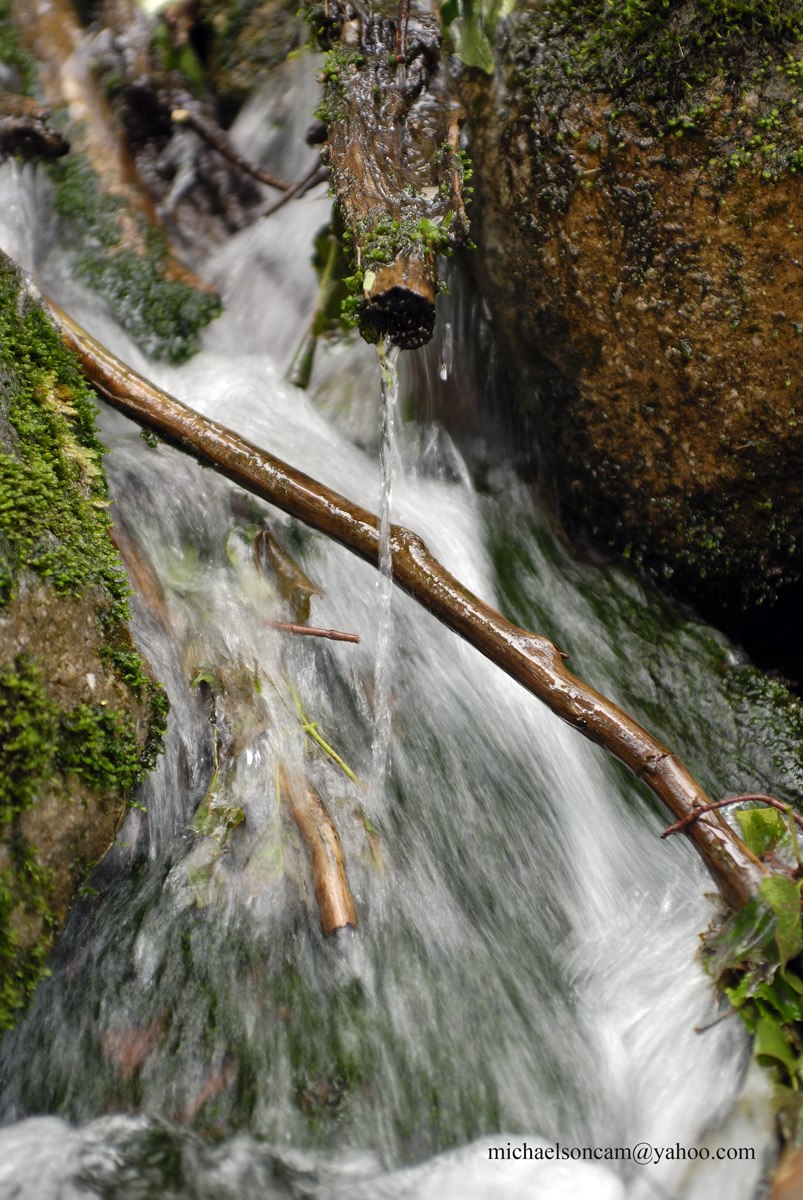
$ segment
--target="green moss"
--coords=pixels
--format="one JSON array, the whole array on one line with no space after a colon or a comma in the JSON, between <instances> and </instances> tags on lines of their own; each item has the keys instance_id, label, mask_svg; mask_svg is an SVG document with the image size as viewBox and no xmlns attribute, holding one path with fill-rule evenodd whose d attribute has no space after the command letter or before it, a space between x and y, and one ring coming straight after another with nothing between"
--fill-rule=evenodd
<instances>
[{"instance_id":1,"label":"green moss","mask_svg":"<svg viewBox=\"0 0 803 1200\"><path fill-rule=\"evenodd\" d=\"M343 116L346 110L343 76L365 65L367 58L359 51L347 48L339 41L329 44L325 32L322 28L317 34L321 47L329 46L324 55L321 79L323 86L322 99L315 111L315 117L328 126Z\"/></svg>"},{"instance_id":2,"label":"green moss","mask_svg":"<svg viewBox=\"0 0 803 1200\"><path fill-rule=\"evenodd\" d=\"M34 800L43 780L48 778L51 772L58 727L59 709L46 693L41 672L26 657L22 657L0 669L0 748L2 752L3 771L0 775L0 825L9 826L18 812L25 810Z\"/></svg>"},{"instance_id":3,"label":"green moss","mask_svg":"<svg viewBox=\"0 0 803 1200\"><path fill-rule=\"evenodd\" d=\"M692 137L714 123L723 104L728 105L728 131L708 160L708 169L726 177L746 167L769 182L798 167L799 144L788 130L802 82L793 50L803 35L803 10L797 0L624 0L550 0L538 11L524 18L517 37L525 51L519 69L545 113L557 118L563 96L577 88L609 94L620 105L612 120L626 112L661 137ZM779 76L791 84L790 95L778 98ZM537 60L525 66L530 46L540 47ZM777 131L778 137L767 138L769 129Z\"/></svg>"},{"instance_id":4,"label":"green moss","mask_svg":"<svg viewBox=\"0 0 803 1200\"><path fill-rule=\"evenodd\" d=\"M11 1027L45 969L44 963L57 922L52 906L52 883L37 861L36 849L21 838L17 821L23 812L35 805L42 792L60 778L68 782L71 776L96 792L131 793L153 766L156 753L160 750L167 702L161 689L142 676L152 694L151 735L144 749L140 749L133 718L102 704L81 703L63 712L49 695L43 671L28 655L20 655L12 662L0 664L0 854L0 976L0 1029ZM37 936L21 938L18 927L21 913L29 926L33 923Z\"/></svg>"},{"instance_id":5,"label":"green moss","mask_svg":"<svg viewBox=\"0 0 803 1200\"><path fill-rule=\"evenodd\" d=\"M565 69L567 74L576 73L602 85L612 94L653 103L666 101L677 107L687 101L689 89L705 83L718 74L737 79L748 55L762 54L782 62L785 53L803 34L803 10L795 0L647 0L550 0L543 13L552 34L577 42Z\"/></svg>"},{"instance_id":6,"label":"green moss","mask_svg":"<svg viewBox=\"0 0 803 1200\"><path fill-rule=\"evenodd\" d=\"M95 432L95 410L90 391L43 308L23 293L19 272L7 258L0 259L0 433L7 426L6 449L0 451L0 609L14 597L21 572L28 568L49 581L60 594L77 595L89 586L103 588L113 617L121 621L127 617L127 583L108 535L107 490L101 466L102 447Z\"/></svg>"},{"instance_id":7,"label":"green moss","mask_svg":"<svg viewBox=\"0 0 803 1200\"><path fill-rule=\"evenodd\" d=\"M104 191L94 170L82 157L74 155L48 164L55 186L55 209L63 220L63 239L74 252L77 273L107 300L115 315L146 353L173 363L185 361L199 348L200 332L219 311L219 300L183 282L168 279L168 243L162 231L148 225L142 217L138 221L142 250L122 247L119 217L125 201Z\"/></svg>"},{"instance_id":8,"label":"green moss","mask_svg":"<svg viewBox=\"0 0 803 1200\"><path fill-rule=\"evenodd\" d=\"M272 69L282 62L299 44L298 4L279 0L227 0L207 7L205 32L210 35L207 58L208 72L223 112L224 122L228 121L256 86L267 78Z\"/></svg>"},{"instance_id":9,"label":"green moss","mask_svg":"<svg viewBox=\"0 0 803 1200\"><path fill-rule=\"evenodd\" d=\"M56 924L52 906L53 885L39 864L35 847L26 844L19 831L19 817L36 803L47 785L76 779L90 792L128 794L154 765L163 741L167 700L148 675L124 624L128 614L128 584L109 535L108 499L91 393L44 309L24 291L19 272L9 260L0 255L0 611L8 608L32 573L66 599L91 593L98 621L94 634L107 669L148 710L148 732L143 748L131 712L81 702L62 710L49 690L41 667L25 655L0 666L0 1029L11 1026L41 974Z\"/></svg>"},{"instance_id":10,"label":"green moss","mask_svg":"<svg viewBox=\"0 0 803 1200\"><path fill-rule=\"evenodd\" d=\"M10 6L4 0L0 0L0 60L12 73L12 88L22 94L32 94L35 85L36 75L35 66L22 48L10 12Z\"/></svg>"},{"instance_id":11,"label":"green moss","mask_svg":"<svg viewBox=\"0 0 803 1200\"><path fill-rule=\"evenodd\" d=\"M83 703L61 717L56 762L62 773L75 775L95 791L111 789L129 792L142 780L138 741L131 717L101 706Z\"/></svg>"}]
</instances>

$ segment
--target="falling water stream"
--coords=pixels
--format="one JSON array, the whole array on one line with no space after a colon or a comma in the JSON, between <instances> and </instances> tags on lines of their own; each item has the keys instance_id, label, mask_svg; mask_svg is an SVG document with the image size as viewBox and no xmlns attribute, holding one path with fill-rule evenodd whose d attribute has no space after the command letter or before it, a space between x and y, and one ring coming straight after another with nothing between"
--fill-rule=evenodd
<instances>
[{"instance_id":1,"label":"falling water stream","mask_svg":"<svg viewBox=\"0 0 803 1200\"><path fill-rule=\"evenodd\" d=\"M720 1011L696 956L699 934L712 919L711 883L687 842L659 840L665 819L648 791L402 594L391 596L384 619L372 568L163 444L152 450L124 417L105 409L101 419L115 516L136 548L141 587L134 601L134 634L172 700L167 752L66 926L28 1015L3 1042L0 1063L0 1196L34 1200L86 1197L260 1200L264 1197L373 1198L751 1198L773 1149L766 1087L736 1020L696 1033ZM477 493L451 441L429 424L427 455L417 455L422 427L400 422L393 519L417 530L458 579L520 623L551 635L581 674L633 711L676 749L710 790L800 790L756 674L727 641L620 570L578 563L524 487L500 464ZM47 187L40 176L7 163L0 173L1 242L103 343L174 394L371 509L380 493L376 356L358 341L324 349L310 396L282 381L294 339L305 326L317 289L307 262L312 235L326 220L330 201L314 193L235 237L202 266L223 293L224 310L195 359L181 369L148 362L93 296L79 288L51 233ZM360 928L322 937L306 854L276 786L279 772L314 784L340 828ZM254 566L253 537L268 528L323 591L313 598L313 623L360 633L360 645L287 637L265 621L286 614L274 585ZM526 1145L532 1148L689 1147L697 1155L654 1162L492 1159L488 1148ZM286 89L256 97L233 132L252 155L288 100ZM462 357L455 298L431 383ZM717 1149L753 1147L754 1162L716 1161ZM275 140L274 170L295 145L291 130ZM304 730L312 723L359 783Z\"/></svg>"},{"instance_id":2,"label":"falling water stream","mask_svg":"<svg viewBox=\"0 0 803 1200\"><path fill-rule=\"evenodd\" d=\"M392 638L392 604L393 578L391 544L391 514L393 479L399 468L395 434L399 393L398 361L400 352L398 347L387 344L383 338L378 347L381 387L382 432L380 450L381 485L379 502L379 595L377 652L374 682L374 729L372 749L372 787L375 792L384 787L391 733L391 712L390 693L394 664Z\"/></svg>"}]
</instances>

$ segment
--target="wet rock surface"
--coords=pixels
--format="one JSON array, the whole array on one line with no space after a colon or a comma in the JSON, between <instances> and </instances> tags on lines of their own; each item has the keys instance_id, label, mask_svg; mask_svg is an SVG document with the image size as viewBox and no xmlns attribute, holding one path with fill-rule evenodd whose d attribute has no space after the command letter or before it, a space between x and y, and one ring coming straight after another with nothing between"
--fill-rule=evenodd
<instances>
[{"instance_id":1,"label":"wet rock surface","mask_svg":"<svg viewBox=\"0 0 803 1200\"><path fill-rule=\"evenodd\" d=\"M500 64L493 81L468 85L481 201L477 215L482 272L503 338L529 378L520 402L538 423L564 511L577 528L639 561L719 619L739 623L739 614L786 610L800 592L803 560L803 402L799 372L803 340L803 188L799 148L803 137L803 104L794 43L745 28L726 33L725 52L710 50L687 5L670 5L670 13L635 33L561 20L557 13L594 6L555 4L518 16L500 38ZM657 43L673 31L692 61L686 79L678 60L649 65Z\"/></svg>"},{"instance_id":2,"label":"wet rock surface","mask_svg":"<svg viewBox=\"0 0 803 1200\"><path fill-rule=\"evenodd\" d=\"M154 764L164 726L165 700L134 647L126 626L127 590L120 561L110 541L106 491L89 392L58 335L8 259L0 255L0 717L0 1029L13 1025L44 969L46 956L80 885L114 839L135 787Z\"/></svg>"}]
</instances>

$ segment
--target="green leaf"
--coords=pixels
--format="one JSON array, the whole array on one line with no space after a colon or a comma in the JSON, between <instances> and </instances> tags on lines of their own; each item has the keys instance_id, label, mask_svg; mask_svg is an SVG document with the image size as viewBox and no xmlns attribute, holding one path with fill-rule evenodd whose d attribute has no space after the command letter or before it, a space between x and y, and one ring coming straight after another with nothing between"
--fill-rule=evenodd
<instances>
[{"instance_id":1,"label":"green leaf","mask_svg":"<svg viewBox=\"0 0 803 1200\"><path fill-rule=\"evenodd\" d=\"M803 997L803 981L799 976L785 969L780 972L780 974L787 986Z\"/></svg>"},{"instance_id":2,"label":"green leaf","mask_svg":"<svg viewBox=\"0 0 803 1200\"><path fill-rule=\"evenodd\" d=\"M803 1018L803 1006L800 995L790 988L779 974L772 983L762 983L755 989L755 997L761 1004L762 1012L767 1012L770 1007L786 1023L800 1022Z\"/></svg>"},{"instance_id":3,"label":"green leaf","mask_svg":"<svg viewBox=\"0 0 803 1200\"><path fill-rule=\"evenodd\" d=\"M455 46L455 52L464 65L482 70L487 74L492 75L495 69L495 62L492 47L485 33L477 22L469 18L456 18L449 27Z\"/></svg>"},{"instance_id":4,"label":"green leaf","mask_svg":"<svg viewBox=\"0 0 803 1200\"><path fill-rule=\"evenodd\" d=\"M782 1064L793 1079L798 1069L798 1060L787 1040L780 1023L769 1016L763 1015L756 1026L754 1049L756 1059L765 1066Z\"/></svg>"},{"instance_id":5,"label":"green leaf","mask_svg":"<svg viewBox=\"0 0 803 1200\"><path fill-rule=\"evenodd\" d=\"M800 896L799 885L787 876L775 874L762 881L759 893L775 914L776 920L775 938L782 967L803 949L803 929L801 925Z\"/></svg>"},{"instance_id":6,"label":"green leaf","mask_svg":"<svg viewBox=\"0 0 803 1200\"><path fill-rule=\"evenodd\" d=\"M747 1001L755 997L764 983L760 976L755 971L748 971L735 987L726 987L724 991L727 998L734 1008L739 1008Z\"/></svg>"},{"instance_id":7,"label":"green leaf","mask_svg":"<svg viewBox=\"0 0 803 1200\"><path fill-rule=\"evenodd\" d=\"M774 808L754 808L754 809L736 811L736 818L741 828L744 839L749 848L757 857L761 857L768 851L774 848L788 831L788 826L782 814Z\"/></svg>"}]
</instances>

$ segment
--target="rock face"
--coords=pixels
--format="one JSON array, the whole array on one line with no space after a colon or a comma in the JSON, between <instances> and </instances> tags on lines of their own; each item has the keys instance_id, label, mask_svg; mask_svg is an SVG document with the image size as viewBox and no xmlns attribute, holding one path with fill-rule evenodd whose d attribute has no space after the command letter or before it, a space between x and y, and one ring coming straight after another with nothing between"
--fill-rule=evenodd
<instances>
[{"instance_id":1,"label":"rock face","mask_svg":"<svg viewBox=\"0 0 803 1200\"><path fill-rule=\"evenodd\" d=\"M784 3L747 4L738 19L718 0L624 6L554 0L517 15L500 40L500 65L492 81L468 89L481 200L476 215L482 268L503 335L528 374L524 404L535 414L565 514L594 537L634 557L714 613L754 611L799 591L803 564L803 155L803 53L800 11Z\"/></svg>"},{"instance_id":2,"label":"rock face","mask_svg":"<svg viewBox=\"0 0 803 1200\"><path fill-rule=\"evenodd\" d=\"M12 1026L41 974L47 952L80 884L114 839L134 787L153 764L161 744L167 702L133 647L127 628L127 583L109 535L106 491L90 393L42 307L29 297L14 265L0 255L0 1029Z\"/></svg>"}]
</instances>

